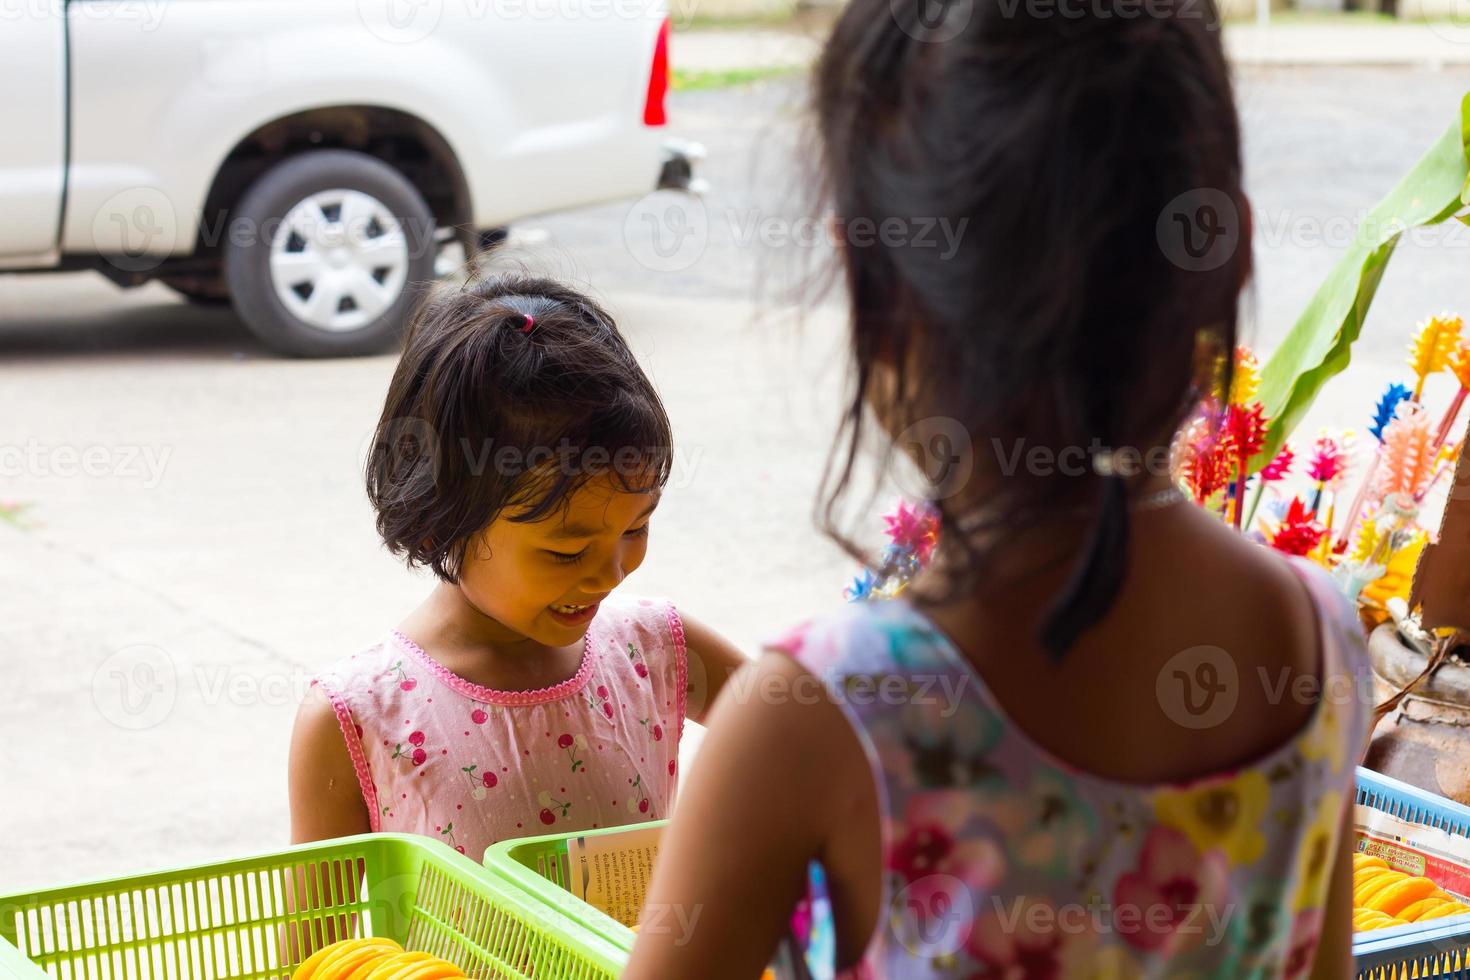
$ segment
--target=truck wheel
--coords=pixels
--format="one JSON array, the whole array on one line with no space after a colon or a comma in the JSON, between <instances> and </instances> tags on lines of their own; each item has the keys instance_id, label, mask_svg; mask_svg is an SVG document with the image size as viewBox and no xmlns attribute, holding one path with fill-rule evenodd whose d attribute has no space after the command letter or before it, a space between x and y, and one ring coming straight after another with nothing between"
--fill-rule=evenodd
<instances>
[{"instance_id":1,"label":"truck wheel","mask_svg":"<svg viewBox=\"0 0 1470 980\"><path fill-rule=\"evenodd\" d=\"M224 272L235 309L247 326L272 348L290 354L305 356L343 356L381 351L397 341L422 284L434 279L435 219L421 195L400 173L376 158L352 151L320 150L290 158L267 172L252 185L232 211L230 235L224 247Z\"/></svg>"}]
</instances>

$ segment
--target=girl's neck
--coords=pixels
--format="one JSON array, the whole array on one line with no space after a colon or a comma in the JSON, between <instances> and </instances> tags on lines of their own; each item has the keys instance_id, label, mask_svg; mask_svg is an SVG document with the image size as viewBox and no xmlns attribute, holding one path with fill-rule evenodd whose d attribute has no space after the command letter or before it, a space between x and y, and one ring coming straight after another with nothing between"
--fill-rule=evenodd
<instances>
[{"instance_id":1,"label":"girl's neck","mask_svg":"<svg viewBox=\"0 0 1470 980\"><path fill-rule=\"evenodd\" d=\"M418 608L413 611L400 627L405 634L414 638L427 650L499 652L518 655L545 650L540 643L506 626L482 611L468 600L456 584L441 581Z\"/></svg>"}]
</instances>

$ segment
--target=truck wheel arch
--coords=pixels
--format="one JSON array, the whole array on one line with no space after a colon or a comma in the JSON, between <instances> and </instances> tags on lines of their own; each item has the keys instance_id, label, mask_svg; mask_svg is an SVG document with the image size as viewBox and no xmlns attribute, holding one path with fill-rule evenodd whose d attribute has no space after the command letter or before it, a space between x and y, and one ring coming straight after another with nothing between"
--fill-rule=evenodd
<instances>
[{"instance_id":1,"label":"truck wheel arch","mask_svg":"<svg viewBox=\"0 0 1470 980\"><path fill-rule=\"evenodd\" d=\"M195 256L217 255L232 207L256 180L278 162L300 153L329 148L356 150L377 157L397 170L422 193L440 226L452 228L468 251L473 245L476 230L472 225L472 201L464 170L452 146L436 128L415 115L397 109L371 105L340 105L314 108L285 115L260 126L238 141L217 167L201 212L195 250Z\"/></svg>"}]
</instances>

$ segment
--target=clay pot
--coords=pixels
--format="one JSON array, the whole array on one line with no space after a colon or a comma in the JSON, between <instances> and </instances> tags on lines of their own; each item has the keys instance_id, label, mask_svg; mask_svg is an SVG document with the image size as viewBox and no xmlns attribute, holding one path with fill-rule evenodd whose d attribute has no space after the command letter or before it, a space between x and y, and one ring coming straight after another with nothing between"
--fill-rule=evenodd
<instances>
[{"instance_id":1,"label":"clay pot","mask_svg":"<svg viewBox=\"0 0 1470 980\"><path fill-rule=\"evenodd\" d=\"M1470 668L1452 662L1444 664L1379 724L1364 761L1366 767L1447 798L1470 805ZM1386 624L1373 631L1369 643L1377 702L1386 701L1423 672L1427 657L1403 642L1393 624Z\"/></svg>"}]
</instances>

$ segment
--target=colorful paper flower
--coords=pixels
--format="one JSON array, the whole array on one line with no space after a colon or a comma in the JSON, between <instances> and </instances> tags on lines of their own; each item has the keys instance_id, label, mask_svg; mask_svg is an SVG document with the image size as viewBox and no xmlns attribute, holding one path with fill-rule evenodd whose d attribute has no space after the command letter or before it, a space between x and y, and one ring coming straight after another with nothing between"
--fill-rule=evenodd
<instances>
[{"instance_id":1,"label":"colorful paper flower","mask_svg":"<svg viewBox=\"0 0 1470 980\"><path fill-rule=\"evenodd\" d=\"M1236 349L1231 386L1228 400L1230 405L1244 406L1255 398L1260 386L1260 376L1259 363L1253 352L1248 347L1242 346Z\"/></svg>"},{"instance_id":2,"label":"colorful paper flower","mask_svg":"<svg viewBox=\"0 0 1470 980\"><path fill-rule=\"evenodd\" d=\"M1327 532L1299 497L1293 499L1284 517L1268 538L1268 543L1275 549L1286 554L1296 556L1306 556L1321 543Z\"/></svg>"},{"instance_id":3,"label":"colorful paper flower","mask_svg":"<svg viewBox=\"0 0 1470 980\"><path fill-rule=\"evenodd\" d=\"M1451 355L1448 367L1462 388L1470 389L1470 343L1462 338L1457 344L1454 351Z\"/></svg>"},{"instance_id":4,"label":"colorful paper flower","mask_svg":"<svg viewBox=\"0 0 1470 980\"><path fill-rule=\"evenodd\" d=\"M1446 370L1459 344L1464 325L1461 318L1444 312L1439 316L1430 318L1419 325L1410 349L1409 365L1415 374L1416 382L1412 397L1417 402L1421 396L1425 382L1430 375Z\"/></svg>"},{"instance_id":5,"label":"colorful paper flower","mask_svg":"<svg viewBox=\"0 0 1470 980\"><path fill-rule=\"evenodd\" d=\"M1331 436L1323 435L1318 438L1314 444L1308 470L1308 476L1314 481L1320 484L1330 484L1339 478L1345 470L1347 463L1346 455L1340 442Z\"/></svg>"},{"instance_id":6,"label":"colorful paper flower","mask_svg":"<svg viewBox=\"0 0 1470 980\"><path fill-rule=\"evenodd\" d=\"M1420 530L1413 535L1407 544L1393 552L1384 575L1367 585L1360 595L1360 614L1369 625L1376 626L1388 621L1391 617L1387 609L1389 599L1398 598L1408 600L1419 561L1428 542L1428 534Z\"/></svg>"},{"instance_id":7,"label":"colorful paper flower","mask_svg":"<svg viewBox=\"0 0 1470 980\"><path fill-rule=\"evenodd\" d=\"M1268 425L1262 404L1256 403L1248 407L1232 404L1227 411L1224 430L1223 441L1237 461L1247 461L1259 452L1264 444L1268 429Z\"/></svg>"},{"instance_id":8,"label":"colorful paper flower","mask_svg":"<svg viewBox=\"0 0 1470 980\"><path fill-rule=\"evenodd\" d=\"M1416 500L1427 487L1433 474L1436 451L1434 446L1429 413L1419 405L1410 403L1385 430L1377 486L1378 493L1385 497L1394 494L1401 494Z\"/></svg>"},{"instance_id":9,"label":"colorful paper flower","mask_svg":"<svg viewBox=\"0 0 1470 980\"><path fill-rule=\"evenodd\" d=\"M871 597L878 583L875 573L869 569L865 569L862 573L855 577L853 581L844 591L844 596L848 601L855 602L865 601Z\"/></svg>"},{"instance_id":10,"label":"colorful paper flower","mask_svg":"<svg viewBox=\"0 0 1470 980\"><path fill-rule=\"evenodd\" d=\"M1290 443L1285 443L1275 458L1260 470L1259 478L1265 483L1279 482L1289 475L1295 459L1295 453Z\"/></svg>"},{"instance_id":11,"label":"colorful paper flower","mask_svg":"<svg viewBox=\"0 0 1470 980\"><path fill-rule=\"evenodd\" d=\"M939 530L939 515L937 510L928 504L913 505L906 501L900 500L891 512L884 517L886 532L894 545L912 551L922 564L928 561L936 544Z\"/></svg>"},{"instance_id":12,"label":"colorful paper flower","mask_svg":"<svg viewBox=\"0 0 1470 980\"><path fill-rule=\"evenodd\" d=\"M1411 396L1410 390L1404 385L1394 383L1389 385L1377 404L1369 431L1377 441L1382 442L1385 428L1393 421L1400 405Z\"/></svg>"}]
</instances>

